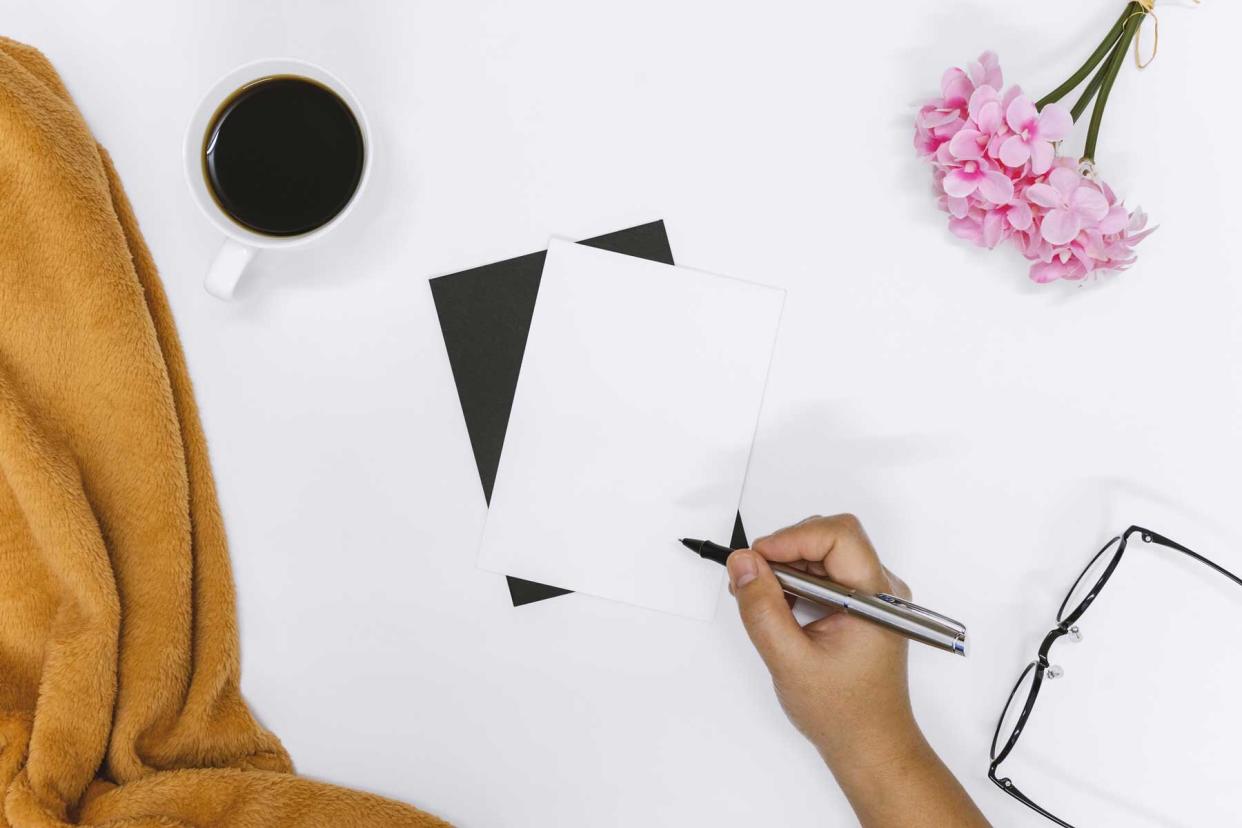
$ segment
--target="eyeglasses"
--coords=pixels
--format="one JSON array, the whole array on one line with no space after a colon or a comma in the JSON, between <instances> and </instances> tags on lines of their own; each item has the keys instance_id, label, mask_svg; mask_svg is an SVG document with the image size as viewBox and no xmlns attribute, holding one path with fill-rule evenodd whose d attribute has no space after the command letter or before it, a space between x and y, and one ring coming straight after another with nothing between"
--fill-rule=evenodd
<instances>
[{"instance_id":1,"label":"eyeglasses","mask_svg":"<svg viewBox=\"0 0 1242 828\"><path fill-rule=\"evenodd\" d=\"M1056 824L1068 828L1074 827L1038 805L1018 789L1009 777L997 777L997 769L1011 753L1025 728L1045 679L1051 680L1062 676L1062 670L1049 662L1049 653L1054 643L1064 636L1075 642L1083 640L1077 623L1093 603L1120 563L1131 537L1137 535L1146 543L1155 543L1184 554L1207 566L1242 587L1242 579L1210 560L1163 536L1138 526L1131 526L1121 535L1110 540L1090 561L1075 581L1059 608L1056 618L1057 624L1045 637L1034 660L1026 665L1013 688L997 724L991 746L988 778L1010 796Z\"/></svg>"}]
</instances>

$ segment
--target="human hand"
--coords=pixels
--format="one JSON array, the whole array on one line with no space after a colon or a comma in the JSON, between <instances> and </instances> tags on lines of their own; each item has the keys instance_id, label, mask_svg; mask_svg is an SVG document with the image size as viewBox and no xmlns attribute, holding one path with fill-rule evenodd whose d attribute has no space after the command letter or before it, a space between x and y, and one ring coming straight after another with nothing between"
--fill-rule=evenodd
<instances>
[{"instance_id":1,"label":"human hand","mask_svg":"<svg viewBox=\"0 0 1242 828\"><path fill-rule=\"evenodd\" d=\"M909 587L884 567L859 521L849 514L832 517L814 517L755 541L750 550L738 550L727 559L732 593L736 596L745 628L771 673L777 696L790 721L815 745L834 772L846 761L855 763L870 756L881 762L886 751L903 751L919 738L908 695L906 660L907 640L848 613L834 611L802 628L794 617L767 561L781 562L869 593L886 592L909 599Z\"/></svg>"},{"instance_id":2,"label":"human hand","mask_svg":"<svg viewBox=\"0 0 1242 828\"><path fill-rule=\"evenodd\" d=\"M961 828L986 828L989 824L922 735L912 711L907 687L907 639L840 610L803 626L796 621L768 562L782 562L865 592L887 592L909 600L909 587L884 567L858 520L849 514L832 517L814 517L755 541L751 549L737 550L727 558L731 591L736 596L745 628L771 674L778 699L791 721L818 748L865 828L939 828L948 824Z\"/></svg>"}]
</instances>

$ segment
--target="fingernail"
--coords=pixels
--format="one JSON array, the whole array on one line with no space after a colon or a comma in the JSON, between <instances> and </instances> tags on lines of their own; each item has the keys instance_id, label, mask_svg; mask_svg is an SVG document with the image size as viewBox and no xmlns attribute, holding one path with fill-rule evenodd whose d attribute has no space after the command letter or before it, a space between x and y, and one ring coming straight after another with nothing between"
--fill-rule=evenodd
<instances>
[{"instance_id":1,"label":"fingernail","mask_svg":"<svg viewBox=\"0 0 1242 828\"><path fill-rule=\"evenodd\" d=\"M754 580L757 576L757 569L756 564L751 553L744 551L739 551L730 555L727 560L727 566L732 586L736 589L740 589Z\"/></svg>"}]
</instances>

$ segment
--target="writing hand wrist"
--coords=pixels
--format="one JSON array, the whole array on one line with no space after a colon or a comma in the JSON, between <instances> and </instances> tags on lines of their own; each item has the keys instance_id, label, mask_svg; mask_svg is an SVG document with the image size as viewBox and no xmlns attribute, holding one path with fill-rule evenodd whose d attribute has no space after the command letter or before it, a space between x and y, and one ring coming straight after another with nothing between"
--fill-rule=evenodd
<instances>
[{"instance_id":1,"label":"writing hand wrist","mask_svg":"<svg viewBox=\"0 0 1242 828\"><path fill-rule=\"evenodd\" d=\"M875 723L875 727L861 726L851 728L848 738L834 738L825 743L814 741L815 746L828 767L843 786L871 784L891 776L912 764L917 764L933 753L912 715L904 718Z\"/></svg>"}]
</instances>

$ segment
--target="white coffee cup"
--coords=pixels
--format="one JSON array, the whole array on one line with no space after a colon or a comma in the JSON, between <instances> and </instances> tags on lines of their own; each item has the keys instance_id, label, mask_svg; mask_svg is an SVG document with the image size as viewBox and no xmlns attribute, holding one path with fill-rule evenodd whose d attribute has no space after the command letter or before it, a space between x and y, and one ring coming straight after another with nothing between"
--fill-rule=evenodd
<instances>
[{"instance_id":1,"label":"white coffee cup","mask_svg":"<svg viewBox=\"0 0 1242 828\"><path fill-rule=\"evenodd\" d=\"M230 300L247 265L260 249L285 249L307 245L322 239L350 213L358 202L368 181L372 159L370 132L364 112L357 99L341 81L321 67L293 59L267 59L243 65L225 75L203 96L187 129L183 151L186 179L193 198L206 216L226 237L206 275L204 285L208 293L222 300ZM270 236L253 231L234 220L221 208L211 193L204 166L204 140L220 107L236 92L250 83L273 76L291 76L307 78L334 92L352 112L361 132L364 151L361 175L350 201L329 221L303 234L291 236Z\"/></svg>"}]
</instances>

